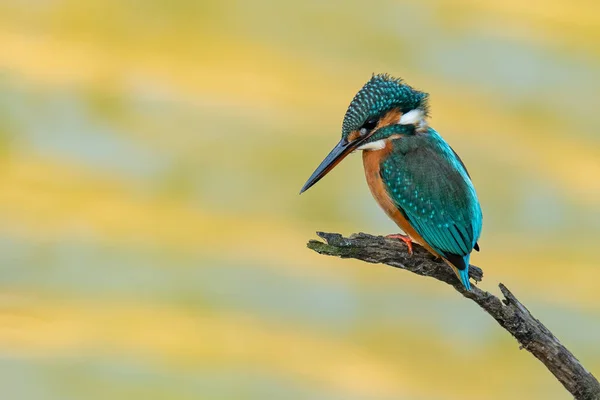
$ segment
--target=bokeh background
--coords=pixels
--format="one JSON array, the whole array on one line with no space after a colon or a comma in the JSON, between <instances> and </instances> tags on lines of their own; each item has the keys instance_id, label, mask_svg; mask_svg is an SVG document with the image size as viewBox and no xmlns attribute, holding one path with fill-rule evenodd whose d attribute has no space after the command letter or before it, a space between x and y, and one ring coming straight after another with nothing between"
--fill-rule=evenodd
<instances>
[{"instance_id":1,"label":"bokeh background","mask_svg":"<svg viewBox=\"0 0 600 400\"><path fill-rule=\"evenodd\" d=\"M600 374L600 271L596 255L600 234L600 3L595 0L520 1L430 0L400 1L132 0L3 0L0 4L0 382L4 399L246 399L379 400L402 399L566 399L571 397L539 362L519 348L515 341L488 316L444 285L384 266L318 256L304 247L315 231L397 233L372 199L364 181L360 157L350 157L308 193L298 197L300 186L339 138L342 117L351 98L373 72L388 72L431 94L432 125L453 145L468 166L483 204L485 218L481 249L471 260L487 272L482 287L497 293L497 282L504 282L596 375Z\"/></svg>"}]
</instances>

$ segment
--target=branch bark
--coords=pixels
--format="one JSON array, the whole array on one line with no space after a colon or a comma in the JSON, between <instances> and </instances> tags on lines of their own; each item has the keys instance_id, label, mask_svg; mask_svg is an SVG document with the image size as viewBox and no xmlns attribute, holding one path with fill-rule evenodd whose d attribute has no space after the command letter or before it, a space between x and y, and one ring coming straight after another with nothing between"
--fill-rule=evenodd
<instances>
[{"instance_id":1,"label":"branch bark","mask_svg":"<svg viewBox=\"0 0 600 400\"><path fill-rule=\"evenodd\" d=\"M600 400L600 383L591 373L587 371L572 353L538 320L527 309L502 283L499 286L504 298L499 298L474 286L470 292L464 289L450 268L443 261L438 260L423 248L413 243L414 252L412 256L407 253L405 244L397 240L361 233L345 237L336 233L316 232L325 242L310 240L307 246L318 253L343 258L353 258L372 263L382 263L421 275L431 277L448 284L465 297L475 302L518 341L521 349L525 349L542 362L547 368L577 400ZM483 277L483 272L480 268L470 265L470 277L479 282Z\"/></svg>"}]
</instances>

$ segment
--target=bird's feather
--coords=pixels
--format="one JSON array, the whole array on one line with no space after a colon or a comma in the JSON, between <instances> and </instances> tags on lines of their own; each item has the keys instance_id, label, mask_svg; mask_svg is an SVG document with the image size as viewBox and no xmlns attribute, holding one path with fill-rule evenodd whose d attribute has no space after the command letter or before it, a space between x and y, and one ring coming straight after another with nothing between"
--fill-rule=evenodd
<instances>
[{"instance_id":1,"label":"bird's feather","mask_svg":"<svg viewBox=\"0 0 600 400\"><path fill-rule=\"evenodd\" d=\"M380 173L390 198L404 214L411 225L433 249L460 270L468 267L468 256L476 245L481 231L482 217L480 206L472 183L462 162L450 147L431 127L426 133L409 137L403 137L392 142L394 147L390 155L381 164Z\"/></svg>"}]
</instances>

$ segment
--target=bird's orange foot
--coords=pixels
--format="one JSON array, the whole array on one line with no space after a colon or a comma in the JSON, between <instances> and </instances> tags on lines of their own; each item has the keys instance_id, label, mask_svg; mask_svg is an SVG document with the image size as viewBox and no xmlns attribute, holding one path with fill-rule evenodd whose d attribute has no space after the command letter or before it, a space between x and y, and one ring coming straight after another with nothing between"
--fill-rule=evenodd
<instances>
[{"instance_id":1,"label":"bird's orange foot","mask_svg":"<svg viewBox=\"0 0 600 400\"><path fill-rule=\"evenodd\" d=\"M386 235L386 238L394 239L398 239L404 242L407 246L409 255L413 255L412 240L408 235L396 234L389 234L391 235Z\"/></svg>"}]
</instances>

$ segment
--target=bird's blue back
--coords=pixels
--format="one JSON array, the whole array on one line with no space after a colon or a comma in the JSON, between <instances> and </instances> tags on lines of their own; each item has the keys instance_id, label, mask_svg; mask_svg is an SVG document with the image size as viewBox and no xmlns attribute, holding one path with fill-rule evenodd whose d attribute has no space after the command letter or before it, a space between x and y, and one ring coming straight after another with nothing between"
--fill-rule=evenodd
<instances>
[{"instance_id":1,"label":"bird's blue back","mask_svg":"<svg viewBox=\"0 0 600 400\"><path fill-rule=\"evenodd\" d=\"M380 173L390 197L416 231L438 254L450 260L461 260L468 267L470 254L480 236L482 225L482 213L475 190L464 164L452 149L435 130L429 128L426 132L412 136L406 136L393 142L394 147L390 155L381 162ZM460 270L462 265L456 265Z\"/></svg>"}]
</instances>

